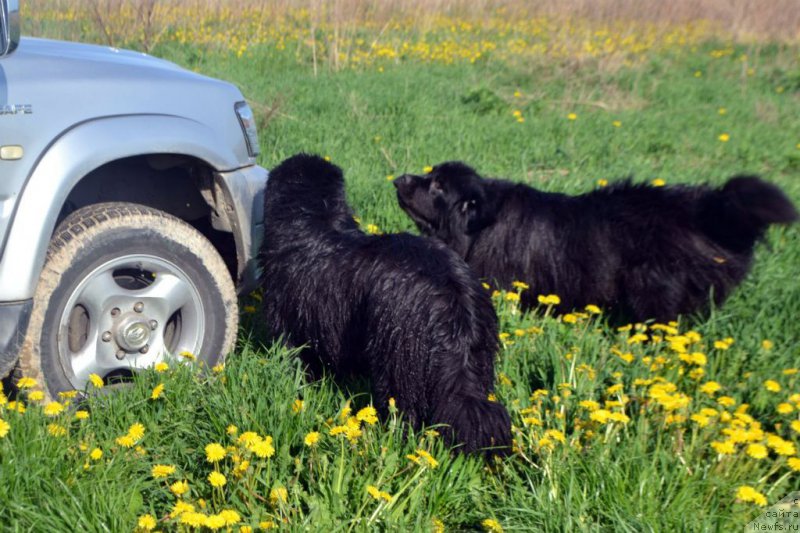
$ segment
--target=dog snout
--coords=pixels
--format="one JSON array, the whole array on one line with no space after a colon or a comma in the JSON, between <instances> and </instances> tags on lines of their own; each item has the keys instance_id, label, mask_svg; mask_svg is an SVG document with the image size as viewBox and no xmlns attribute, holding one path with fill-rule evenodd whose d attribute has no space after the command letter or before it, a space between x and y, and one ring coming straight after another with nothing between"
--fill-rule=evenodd
<instances>
[{"instance_id":1,"label":"dog snout","mask_svg":"<svg viewBox=\"0 0 800 533\"><path fill-rule=\"evenodd\" d=\"M414 180L414 176L407 174L399 176L393 180L393 185L398 189L409 189L413 184Z\"/></svg>"}]
</instances>

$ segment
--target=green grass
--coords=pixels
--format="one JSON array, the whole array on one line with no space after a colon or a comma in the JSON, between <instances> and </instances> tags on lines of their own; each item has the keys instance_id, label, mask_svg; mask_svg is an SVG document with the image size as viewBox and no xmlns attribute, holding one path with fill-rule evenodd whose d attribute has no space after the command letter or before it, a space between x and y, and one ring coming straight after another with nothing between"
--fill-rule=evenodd
<instances>
[{"instance_id":1,"label":"green grass","mask_svg":"<svg viewBox=\"0 0 800 533\"><path fill-rule=\"evenodd\" d=\"M704 429L690 421L665 425L666 412L633 380L663 376L692 400L684 416L714 404L663 341L628 345L629 333L614 331L597 318L580 319L574 326L548 315L521 315L500 295L496 300L503 330L511 340L499 354L497 396L512 411L521 453L494 464L450 454L433 435L409 431L399 413L375 426L365 424L355 445L327 433L349 401L355 413L370 402L366 383L307 382L293 354L281 346L264 346L257 335L257 317L245 315L239 346L222 372L203 379L187 367L145 372L129 390L89 398L90 419L70 422L71 412L56 418L70 433L60 438L47 433L48 418L33 404L24 415L0 410L12 429L0 442L0 526L11 531L121 531L135 529L138 516L147 513L164 520L176 499L164 481L151 477L152 464L176 465L169 482L186 478L191 488L186 501L205 500L208 512L234 508L250 526L266 520L288 530L431 530L436 518L449 530L483 529L482 520L494 518L507 530L724 530L742 527L759 512L755 504L735 501L739 485L754 486L772 503L800 487L800 479L775 452L761 461L746 456L741 444L733 456L719 456L709 447L726 425L714 422ZM451 159L465 160L486 175L506 177L548 190L576 193L595 188L597 180L633 176L637 180L660 178L669 183L717 183L738 172L758 173L779 185L800 205L800 90L796 48L766 46L715 59L708 54L722 45L712 42L692 50L653 55L638 65L610 71L590 62L498 63L488 58L473 64L439 65L408 62L312 75L309 64L265 48L250 50L242 57L169 43L153 52L206 74L235 82L257 109L278 108L261 126L261 164L269 168L299 150L327 155L345 170L349 198L360 218L386 232L412 231L412 225L397 206L388 177ZM689 350L708 354L703 381L715 380L756 418L765 430L799 442L787 425L798 414L777 415L775 406L800 390L796 375L783 375L800 357L800 286L796 279L800 255L797 227L773 229L758 251L753 272L723 308L702 319L683 319L680 330L695 329L703 338ZM215 468L204 459L207 443L234 444L226 429L230 424L274 438L274 457L253 462L241 480L233 477L231 456L218 466L230 478L223 491L212 490L205 478ZM624 386L630 423L592 426L578 400L618 398L606 388L620 382ZM114 443L137 421L146 427L141 453ZM427 449L440 462L436 468L416 465L405 456ZM568 444L541 445L545 428L564 432ZM392 502L379 502L366 492L368 484L392 494ZM642 357L666 357L665 367L651 373ZM312 430L323 434L316 448L305 447L302 440ZM781 382L782 391L772 394L762 386L767 378ZM728 350L713 348L713 341L729 337L736 340ZM523 423L533 406L544 427ZM286 502L270 500L275 487L287 488ZM152 401L149 394L159 382L165 385L164 397ZM630 365L614 354L615 347L636 357ZM96 446L105 452L98 462L87 457ZM548 390L548 397L530 398L536 389ZM298 397L305 402L301 412L291 408ZM570 383L571 396L564 396L560 383ZM521 110L525 123L516 122L512 111ZM158 526L176 530L174 520ZM539 327L541 333L513 333Z\"/></svg>"}]
</instances>

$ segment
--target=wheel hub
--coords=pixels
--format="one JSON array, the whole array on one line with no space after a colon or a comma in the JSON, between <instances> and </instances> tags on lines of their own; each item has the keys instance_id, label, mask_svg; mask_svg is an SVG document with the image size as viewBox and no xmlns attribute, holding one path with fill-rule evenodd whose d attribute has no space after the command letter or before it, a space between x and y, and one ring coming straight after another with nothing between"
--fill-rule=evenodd
<instances>
[{"instance_id":1,"label":"wheel hub","mask_svg":"<svg viewBox=\"0 0 800 533\"><path fill-rule=\"evenodd\" d=\"M140 315L129 315L121 318L114 326L114 337L118 345L127 352L133 352L138 351L149 343L151 335L152 329L148 320Z\"/></svg>"}]
</instances>

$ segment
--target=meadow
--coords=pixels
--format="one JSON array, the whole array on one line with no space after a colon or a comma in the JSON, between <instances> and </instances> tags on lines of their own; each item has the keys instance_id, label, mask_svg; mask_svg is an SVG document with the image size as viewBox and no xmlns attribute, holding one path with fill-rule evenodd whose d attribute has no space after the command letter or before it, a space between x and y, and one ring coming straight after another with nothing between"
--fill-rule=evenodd
<instances>
[{"instance_id":1,"label":"meadow","mask_svg":"<svg viewBox=\"0 0 800 533\"><path fill-rule=\"evenodd\" d=\"M536 285L493 294L501 324L502 349L497 360L496 396L512 413L515 448L511 457L490 461L449 453L434 427L412 433L394 408L388 420L377 420L365 381L308 381L291 350L265 342L258 323L258 293L243 297L240 341L224 365L199 374L190 356L141 374L130 387L111 394L91 394L85 403L43 402L30 382L17 399L0 394L0 528L11 531L254 530L407 531L693 531L738 529L800 485L800 282L800 228L772 228L759 248L752 273L721 310L671 323L610 327L594 306L559 316L551 309L557 295L542 295L537 313L519 312L519 291L536 291ZM797 6L778 17L756 2L738 2L764 17L710 18L716 11L661 16L621 10L597 15L583 9L524 10L525 2L356 3L207 2L192 0L127 2L38 0L23 3L24 34L81 40L144 50L201 73L237 84L259 115L262 165L269 168L300 150L327 156L345 170L349 198L366 232L417 231L395 202L391 177L453 159L464 160L485 174L521 181L545 190L578 193L627 177L661 186L679 183L720 183L736 173L756 173L779 185L800 206L800 42L783 24L800 19Z\"/></svg>"}]
</instances>

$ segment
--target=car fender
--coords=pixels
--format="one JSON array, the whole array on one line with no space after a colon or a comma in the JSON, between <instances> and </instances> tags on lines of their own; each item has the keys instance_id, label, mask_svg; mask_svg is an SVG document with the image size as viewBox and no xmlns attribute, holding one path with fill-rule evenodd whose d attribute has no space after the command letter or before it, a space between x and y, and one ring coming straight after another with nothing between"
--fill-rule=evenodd
<instances>
[{"instance_id":1,"label":"car fender","mask_svg":"<svg viewBox=\"0 0 800 533\"><path fill-rule=\"evenodd\" d=\"M32 297L44 262L49 241L54 230L61 207L75 185L90 172L104 164L121 158L152 153L187 155L203 160L218 171L232 170L247 164L238 161L235 154L221 138L208 126L186 118L168 115L126 115L100 118L78 124L59 136L47 149L34 167L22 190L14 212L0 263L0 301L21 301Z\"/></svg>"}]
</instances>

